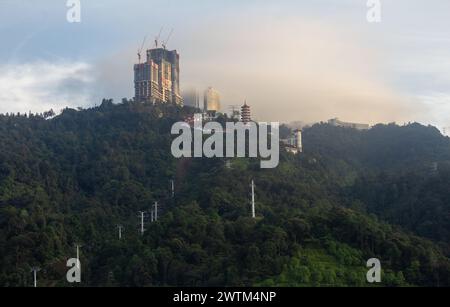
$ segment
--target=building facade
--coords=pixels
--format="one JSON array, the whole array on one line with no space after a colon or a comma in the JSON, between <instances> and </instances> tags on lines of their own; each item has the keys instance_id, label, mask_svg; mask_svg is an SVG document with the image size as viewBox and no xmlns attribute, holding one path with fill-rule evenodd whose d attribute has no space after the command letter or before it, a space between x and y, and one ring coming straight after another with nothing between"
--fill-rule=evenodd
<instances>
[{"instance_id":1,"label":"building facade","mask_svg":"<svg viewBox=\"0 0 450 307\"><path fill-rule=\"evenodd\" d=\"M303 152L302 137L302 130L300 129L296 129L290 132L292 133L288 139L284 140L285 146L286 151L293 154L298 154Z\"/></svg>"},{"instance_id":2,"label":"building facade","mask_svg":"<svg viewBox=\"0 0 450 307\"><path fill-rule=\"evenodd\" d=\"M231 119L239 121L241 118L241 107L239 106L234 105L230 105L229 108L230 111L229 116Z\"/></svg>"},{"instance_id":3,"label":"building facade","mask_svg":"<svg viewBox=\"0 0 450 307\"><path fill-rule=\"evenodd\" d=\"M179 60L179 55L176 50L170 51L163 48L157 48L153 49L147 50L147 58L145 62L134 65L135 100L139 102L164 103L169 103L182 104L182 98L180 92L180 82L179 77L180 73Z\"/></svg>"},{"instance_id":4,"label":"building facade","mask_svg":"<svg viewBox=\"0 0 450 307\"><path fill-rule=\"evenodd\" d=\"M209 87L205 90L204 95L204 111L207 112L219 112L221 108L220 95L218 91L211 87Z\"/></svg>"},{"instance_id":5,"label":"building facade","mask_svg":"<svg viewBox=\"0 0 450 307\"><path fill-rule=\"evenodd\" d=\"M200 109L200 97L198 91L194 88L190 88L186 90L183 90L182 96L183 98L183 104L186 106L194 107L195 108Z\"/></svg>"}]
</instances>

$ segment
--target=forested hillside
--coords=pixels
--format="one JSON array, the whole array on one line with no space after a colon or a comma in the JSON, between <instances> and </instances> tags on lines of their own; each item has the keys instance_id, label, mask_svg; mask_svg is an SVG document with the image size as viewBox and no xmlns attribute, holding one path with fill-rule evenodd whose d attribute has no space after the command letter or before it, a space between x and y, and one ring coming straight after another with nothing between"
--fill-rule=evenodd
<instances>
[{"instance_id":1,"label":"forested hillside","mask_svg":"<svg viewBox=\"0 0 450 307\"><path fill-rule=\"evenodd\" d=\"M39 281L41 286L71 286L65 279L67 258L75 257L75 244L81 244L82 286L211 286L215 285L240 286L246 285L285 286L366 286L366 260L375 257L381 260L383 268L383 286L450 286L450 264L448 242L450 231L448 220L450 215L449 178L450 142L434 128L414 124L402 127L394 125L377 126L367 132L333 127L326 124L315 125L304 130L304 154L293 156L282 151L280 165L275 169L260 169L257 159L232 159L228 165L224 159L174 159L170 152L172 124L194 111L188 108L142 104L126 101L116 105L106 99L101 106L86 110L65 109L61 115L48 119L34 115L0 115L0 286L28 286L32 284L31 266L40 266ZM147 218L144 235L140 235L138 211L149 211L155 200L160 204L159 221L152 223ZM251 219L249 196L251 179L256 183L257 219ZM122 239L118 239L118 224L125 226ZM175 181L175 197L170 194L170 179Z\"/></svg>"},{"instance_id":2,"label":"forested hillside","mask_svg":"<svg viewBox=\"0 0 450 307\"><path fill-rule=\"evenodd\" d=\"M427 127L416 124L401 126L391 125L378 125L367 131L332 127L325 125L317 125L305 131L305 147L307 151L321 157L329 167L342 175L345 180L341 181L341 186L346 185L342 192L348 197L347 201L360 201L360 209L376 214L385 220L402 226L418 234L446 244L450 241L450 139L441 135L435 127Z\"/></svg>"}]
</instances>

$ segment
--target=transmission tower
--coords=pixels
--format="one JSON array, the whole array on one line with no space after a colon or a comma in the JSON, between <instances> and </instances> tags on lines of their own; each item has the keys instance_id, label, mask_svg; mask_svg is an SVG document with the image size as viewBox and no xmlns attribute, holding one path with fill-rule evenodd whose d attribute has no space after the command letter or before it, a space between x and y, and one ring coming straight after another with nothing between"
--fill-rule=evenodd
<instances>
[{"instance_id":1,"label":"transmission tower","mask_svg":"<svg viewBox=\"0 0 450 307\"><path fill-rule=\"evenodd\" d=\"M144 218L145 212L143 211L138 212L140 213L140 221L141 225L140 229L141 235L143 235L145 230L144 227Z\"/></svg>"},{"instance_id":2,"label":"transmission tower","mask_svg":"<svg viewBox=\"0 0 450 307\"><path fill-rule=\"evenodd\" d=\"M41 270L40 269L39 267L33 267L31 270L32 273L33 271L34 284L35 289L37 286L37 272Z\"/></svg>"},{"instance_id":3,"label":"transmission tower","mask_svg":"<svg viewBox=\"0 0 450 307\"><path fill-rule=\"evenodd\" d=\"M119 240L121 240L122 236L122 234L123 226L121 225L117 225L118 231Z\"/></svg>"},{"instance_id":4,"label":"transmission tower","mask_svg":"<svg viewBox=\"0 0 450 307\"><path fill-rule=\"evenodd\" d=\"M252 218L256 218L255 209L255 196L254 189L255 187L254 182L252 179L251 185L252 201L251 199L252 207Z\"/></svg>"},{"instance_id":5,"label":"transmission tower","mask_svg":"<svg viewBox=\"0 0 450 307\"><path fill-rule=\"evenodd\" d=\"M158 219L158 202L155 201L154 206L154 221L156 222Z\"/></svg>"},{"instance_id":6,"label":"transmission tower","mask_svg":"<svg viewBox=\"0 0 450 307\"><path fill-rule=\"evenodd\" d=\"M76 249L76 254L77 264L77 268L80 269L80 254L79 250L81 246L82 248L82 245L78 244L75 245Z\"/></svg>"}]
</instances>

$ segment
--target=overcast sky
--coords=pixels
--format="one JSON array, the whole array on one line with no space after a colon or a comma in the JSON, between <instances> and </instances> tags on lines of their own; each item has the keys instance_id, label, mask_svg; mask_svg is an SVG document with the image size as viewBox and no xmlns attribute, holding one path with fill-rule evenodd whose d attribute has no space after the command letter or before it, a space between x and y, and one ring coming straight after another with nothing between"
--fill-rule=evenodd
<instances>
[{"instance_id":1,"label":"overcast sky","mask_svg":"<svg viewBox=\"0 0 450 307\"><path fill-rule=\"evenodd\" d=\"M58 110L68 106L94 106L104 97L117 99L133 97L132 66L137 60L136 52L145 35L150 36L146 47L151 47L154 38L164 25L163 39L175 28L167 48L178 50L181 56L181 88L195 87L200 90L212 85L222 93L224 111L229 105L240 104L246 99L257 119L277 121L318 121L336 117L350 121L374 123L395 121L399 123L414 121L435 125L441 128L450 125L450 0L382 0L382 23L367 23L367 0L312 0L308 1L220 0L174 0L170 1L128 0L81 0L81 23L68 23L66 0L0 0L0 112L22 112L47 110L52 107Z\"/></svg>"}]
</instances>

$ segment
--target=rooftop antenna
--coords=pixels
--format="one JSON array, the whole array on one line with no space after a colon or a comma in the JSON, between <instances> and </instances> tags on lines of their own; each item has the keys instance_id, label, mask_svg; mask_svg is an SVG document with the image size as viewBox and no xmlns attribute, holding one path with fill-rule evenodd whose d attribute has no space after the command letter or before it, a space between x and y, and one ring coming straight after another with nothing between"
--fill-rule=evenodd
<instances>
[{"instance_id":1,"label":"rooftop antenna","mask_svg":"<svg viewBox=\"0 0 450 307\"><path fill-rule=\"evenodd\" d=\"M159 40L162 32L164 28L165 27L161 27L160 31L158 35L158 36L155 37L155 48L158 48Z\"/></svg>"},{"instance_id":2,"label":"rooftop antenna","mask_svg":"<svg viewBox=\"0 0 450 307\"><path fill-rule=\"evenodd\" d=\"M146 35L143 40L141 47L139 48L137 53L138 57L138 61L140 65L141 62L141 54L145 44L147 37L147 35Z\"/></svg>"},{"instance_id":3,"label":"rooftop antenna","mask_svg":"<svg viewBox=\"0 0 450 307\"><path fill-rule=\"evenodd\" d=\"M121 240L122 236L122 234L123 226L121 225L117 225L118 231L119 240Z\"/></svg>"},{"instance_id":4,"label":"rooftop antenna","mask_svg":"<svg viewBox=\"0 0 450 307\"><path fill-rule=\"evenodd\" d=\"M166 40L162 43L162 46L165 50L167 45L167 44L169 40L170 39L174 29L172 28Z\"/></svg>"},{"instance_id":5,"label":"rooftop antenna","mask_svg":"<svg viewBox=\"0 0 450 307\"><path fill-rule=\"evenodd\" d=\"M41 270L40 269L39 267L32 267L31 272L33 272L34 282L34 286L36 289L37 285L37 272Z\"/></svg>"},{"instance_id":6,"label":"rooftop antenna","mask_svg":"<svg viewBox=\"0 0 450 307\"><path fill-rule=\"evenodd\" d=\"M251 184L252 200L252 218L256 218L255 209L255 196L254 189L255 185L254 184L254 180L252 180Z\"/></svg>"}]
</instances>

